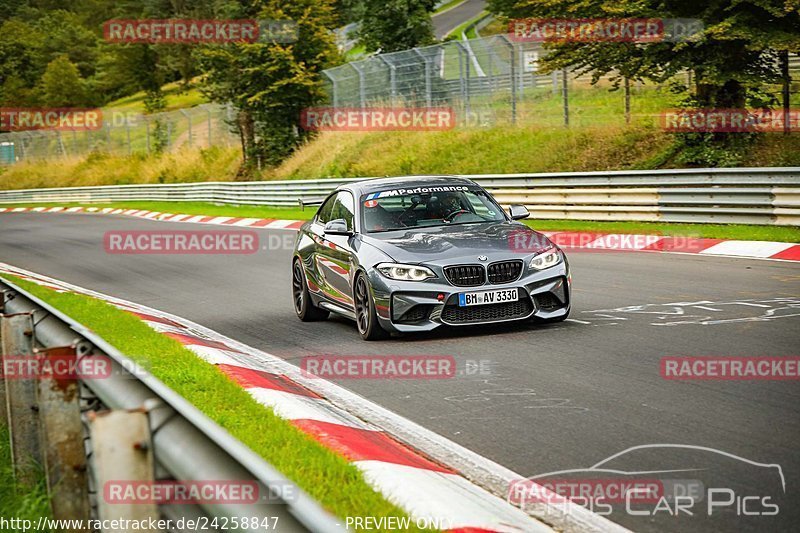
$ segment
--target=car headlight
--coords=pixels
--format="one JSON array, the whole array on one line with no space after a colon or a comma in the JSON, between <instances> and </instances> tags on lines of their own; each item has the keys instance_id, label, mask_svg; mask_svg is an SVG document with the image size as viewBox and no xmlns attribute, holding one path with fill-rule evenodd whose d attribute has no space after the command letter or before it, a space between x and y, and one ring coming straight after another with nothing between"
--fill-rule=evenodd
<instances>
[{"instance_id":1,"label":"car headlight","mask_svg":"<svg viewBox=\"0 0 800 533\"><path fill-rule=\"evenodd\" d=\"M380 263L375 268L385 276L391 279L403 281L422 281L436 277L435 273L427 267L417 265L413 265L392 263Z\"/></svg>"},{"instance_id":2,"label":"car headlight","mask_svg":"<svg viewBox=\"0 0 800 533\"><path fill-rule=\"evenodd\" d=\"M552 248L537 255L531 260L530 265L533 268L537 270L543 270L559 264L561 261L561 255L557 249Z\"/></svg>"}]
</instances>

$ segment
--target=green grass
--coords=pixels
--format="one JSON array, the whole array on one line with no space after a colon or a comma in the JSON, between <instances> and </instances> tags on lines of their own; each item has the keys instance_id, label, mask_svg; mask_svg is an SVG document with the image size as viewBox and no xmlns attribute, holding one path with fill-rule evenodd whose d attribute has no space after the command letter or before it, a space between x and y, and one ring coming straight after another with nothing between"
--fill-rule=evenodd
<instances>
[{"instance_id":1,"label":"green grass","mask_svg":"<svg viewBox=\"0 0 800 533\"><path fill-rule=\"evenodd\" d=\"M578 231L608 233L648 234L671 235L688 235L704 238L711 238L787 242L800 242L800 226L771 226L732 224L708 224L662 223L620 221L596 221L545 219L524 220L529 226L542 231ZM304 210L291 207L261 206L238 206L196 202L114 202L116 203L90 204L71 203L33 204L24 207L50 207L57 206L108 207L156 211L165 213L252 218L269 218L291 220L308 220L316 213L316 206L309 206ZM10 204L0 204L2 208Z\"/></svg>"},{"instance_id":2,"label":"green grass","mask_svg":"<svg viewBox=\"0 0 800 533\"><path fill-rule=\"evenodd\" d=\"M66 293L61 294L15 277L3 275L25 290L42 299L91 329L111 344L147 369L169 387L192 403L204 413L292 480L340 519L349 516L405 516L404 512L371 488L355 466L303 433L288 421L276 416L272 410L259 404L247 392L212 365L203 361L175 340L154 331L139 319L102 301L81 295Z\"/></svg>"},{"instance_id":3,"label":"green grass","mask_svg":"<svg viewBox=\"0 0 800 533\"><path fill-rule=\"evenodd\" d=\"M197 88L190 85L187 90L180 82L173 82L162 87L166 103L165 111L170 111L194 106L209 102L200 92ZM129 96L124 97L109 103L102 109L107 112L125 112L144 113L145 109L144 105L145 93L142 91Z\"/></svg>"},{"instance_id":4,"label":"green grass","mask_svg":"<svg viewBox=\"0 0 800 533\"><path fill-rule=\"evenodd\" d=\"M22 486L16 483L11 462L10 435L4 419L0 424L0 516L7 519L14 518L29 520L35 524L41 516L50 517L51 513L44 475L40 473L37 477L37 482L32 486Z\"/></svg>"}]
</instances>

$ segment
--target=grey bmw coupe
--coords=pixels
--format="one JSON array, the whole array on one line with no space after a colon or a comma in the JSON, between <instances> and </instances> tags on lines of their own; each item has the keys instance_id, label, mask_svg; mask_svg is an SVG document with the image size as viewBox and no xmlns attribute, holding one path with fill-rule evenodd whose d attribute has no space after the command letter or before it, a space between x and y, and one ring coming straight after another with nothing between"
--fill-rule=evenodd
<instances>
[{"instance_id":1,"label":"grey bmw coupe","mask_svg":"<svg viewBox=\"0 0 800 533\"><path fill-rule=\"evenodd\" d=\"M299 229L292 260L292 284L294 309L302 321L324 320L332 312L353 319L363 340L376 340L391 333L430 331L440 326L461 326L521 320L562 321L569 315L571 300L571 279L568 261L562 250L540 233L517 221L530 215L523 205L511 205L507 214L486 190L469 179L451 177L370 179L341 186L323 201L313 219Z\"/></svg>"}]
</instances>

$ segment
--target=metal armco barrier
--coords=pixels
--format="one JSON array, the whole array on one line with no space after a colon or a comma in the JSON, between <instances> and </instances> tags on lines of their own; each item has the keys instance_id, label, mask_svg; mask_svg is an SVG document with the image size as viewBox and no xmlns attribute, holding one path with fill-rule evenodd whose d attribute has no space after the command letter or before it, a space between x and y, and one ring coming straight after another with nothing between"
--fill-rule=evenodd
<instances>
[{"instance_id":1,"label":"metal armco barrier","mask_svg":"<svg viewBox=\"0 0 800 533\"><path fill-rule=\"evenodd\" d=\"M3 359L73 357L78 378L15 379L7 374L0 381L12 439L12 454L17 482L31 483L35 464L43 464L55 519L142 519L155 514L167 519L192 518L277 518L278 531L342 532L337 520L281 473L188 402L85 327L10 282L0 278L0 327ZM110 505L103 499L105 480L142 482L168 480L191 482L251 482L258 488L258 502L208 503L152 506L144 505ZM81 370L96 364L106 365L104 374L87 379ZM249 523L239 531L264 531L263 524Z\"/></svg>"},{"instance_id":2,"label":"metal armco barrier","mask_svg":"<svg viewBox=\"0 0 800 533\"><path fill-rule=\"evenodd\" d=\"M800 168L773 168L685 169L674 170L482 175L464 175L487 188L503 204L519 203L527 206L534 218L589 220L614 220L707 223L728 223L800 225ZM340 184L359 179L321 179L248 182L214 182L83 187L0 191L0 204L23 204L67 202L94 203L130 201L187 201L250 205L296 206L299 201L325 195Z\"/></svg>"}]
</instances>

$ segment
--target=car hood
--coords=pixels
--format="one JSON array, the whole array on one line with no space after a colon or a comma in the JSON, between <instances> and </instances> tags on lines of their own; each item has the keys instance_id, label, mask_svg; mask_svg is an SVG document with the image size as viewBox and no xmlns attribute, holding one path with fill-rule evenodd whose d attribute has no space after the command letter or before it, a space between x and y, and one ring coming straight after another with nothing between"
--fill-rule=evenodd
<instances>
[{"instance_id":1,"label":"car hood","mask_svg":"<svg viewBox=\"0 0 800 533\"><path fill-rule=\"evenodd\" d=\"M522 224L506 222L470 224L400 230L383 233L374 233L366 234L362 237L365 242L380 249L398 262L440 264L452 264L456 262L475 262L479 256L484 255L491 261L513 258L520 258L537 254L553 245L546 237Z\"/></svg>"}]
</instances>

